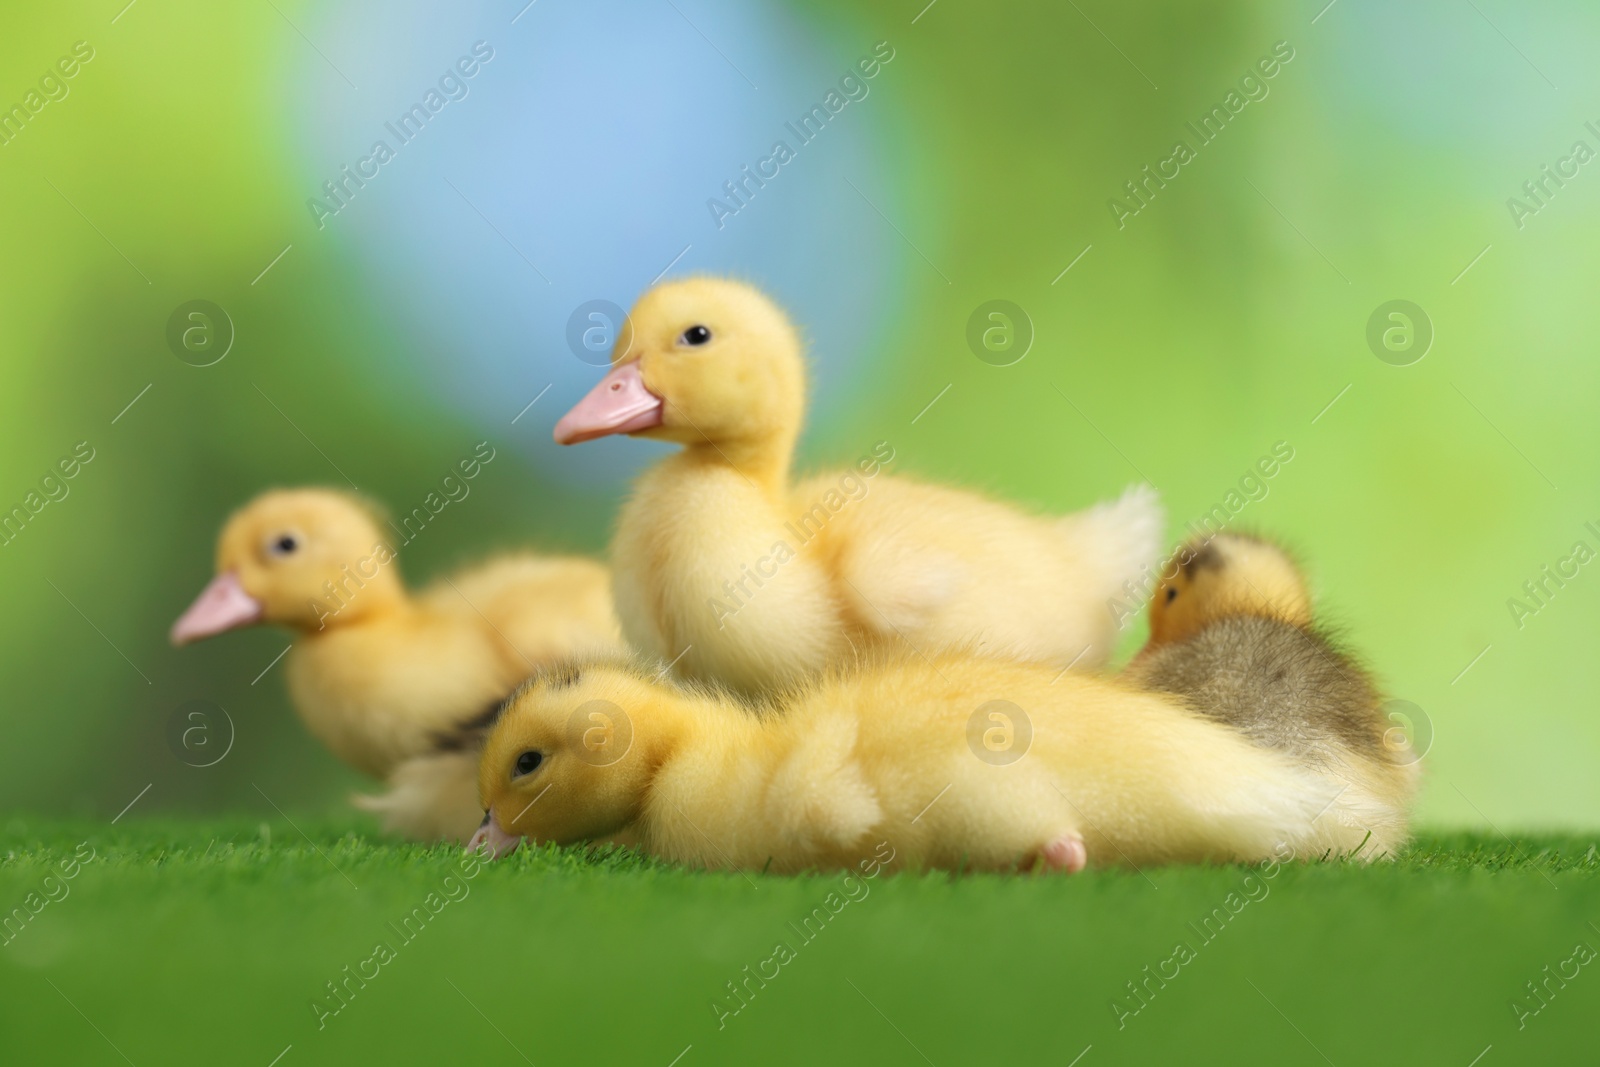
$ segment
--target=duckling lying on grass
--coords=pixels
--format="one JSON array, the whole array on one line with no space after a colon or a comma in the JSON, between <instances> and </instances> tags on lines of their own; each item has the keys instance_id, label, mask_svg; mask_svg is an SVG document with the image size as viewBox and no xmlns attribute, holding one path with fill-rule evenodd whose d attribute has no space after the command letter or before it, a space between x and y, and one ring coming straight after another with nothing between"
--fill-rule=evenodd
<instances>
[{"instance_id":1,"label":"duckling lying on grass","mask_svg":"<svg viewBox=\"0 0 1600 1067\"><path fill-rule=\"evenodd\" d=\"M1224 535L1180 549L1174 575L1157 590L1150 606L1150 642L1122 673L1127 680L1146 688L1179 696L1201 713L1233 727L1257 743L1288 755L1303 767L1342 784L1345 803L1363 812L1362 822L1373 834L1362 855L1393 854L1408 839L1408 812L1418 784L1417 757L1383 714L1380 694L1365 671L1312 626L1311 598L1303 574L1279 547L1247 536Z\"/></svg>"},{"instance_id":2,"label":"duckling lying on grass","mask_svg":"<svg viewBox=\"0 0 1600 1067\"><path fill-rule=\"evenodd\" d=\"M401 581L394 553L367 504L343 493L313 488L267 492L231 516L218 539L216 577L172 628L171 639L180 645L256 623L277 623L297 633L286 666L292 699L305 725L346 764L390 783L387 795L356 798L357 805L383 815L386 827L419 839L466 838L480 819L476 790L478 756L486 718L515 686L541 665L573 654L615 654L621 645L611 608L607 569L591 560L514 555L491 561L413 596Z\"/></svg>"},{"instance_id":3,"label":"duckling lying on grass","mask_svg":"<svg viewBox=\"0 0 1600 1067\"><path fill-rule=\"evenodd\" d=\"M785 871L855 867L888 841L898 868L1001 871L1036 866L1070 873L1094 865L1263 860L1289 847L1301 856L1354 850L1365 832L1332 781L1192 710L1184 700L1105 678L1062 673L1058 668L946 652L931 659L878 657L753 709L719 692L671 682L628 663L596 663L550 669L531 679L508 701L486 744L479 785L487 815L474 841L502 854L523 838L561 843L596 840L625 831L646 852L696 867Z\"/></svg>"},{"instance_id":4,"label":"duckling lying on grass","mask_svg":"<svg viewBox=\"0 0 1600 1067\"><path fill-rule=\"evenodd\" d=\"M869 647L972 648L991 654L1090 668L1104 664L1116 635L1108 601L1157 557L1163 517L1153 489L1138 487L1112 502L1069 516L1039 516L974 493L882 474L895 449L887 440L851 469L792 483L790 467L805 408L805 370L799 337L782 311L755 289L726 279L697 278L660 285L640 298L616 343L611 371L554 427L555 440L569 445L617 433L670 441L684 446L646 471L621 513L612 549L617 609L626 636L638 650L671 662L680 677L714 682L751 697L803 681Z\"/></svg>"}]
</instances>

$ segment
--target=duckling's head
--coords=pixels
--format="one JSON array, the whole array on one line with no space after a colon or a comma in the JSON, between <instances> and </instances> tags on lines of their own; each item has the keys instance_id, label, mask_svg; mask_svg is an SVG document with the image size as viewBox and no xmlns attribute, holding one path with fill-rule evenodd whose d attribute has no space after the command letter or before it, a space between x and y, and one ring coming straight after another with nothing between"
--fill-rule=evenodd
<instances>
[{"instance_id":1,"label":"duckling's head","mask_svg":"<svg viewBox=\"0 0 1600 1067\"><path fill-rule=\"evenodd\" d=\"M668 440L688 445L759 445L776 437L791 440L798 432L804 409L805 377L799 338L783 312L763 294L748 285L725 279L700 277L660 284L639 298L613 349L612 369L590 393L556 423L555 441L568 445L618 433Z\"/></svg>"},{"instance_id":2,"label":"duckling's head","mask_svg":"<svg viewBox=\"0 0 1600 1067\"><path fill-rule=\"evenodd\" d=\"M617 832L638 818L651 778L686 728L686 694L629 663L562 664L535 675L508 699L488 736L480 766L480 798L486 811L484 823L469 848L488 842L496 856L509 852L523 839L564 844L595 839Z\"/></svg>"},{"instance_id":3,"label":"duckling's head","mask_svg":"<svg viewBox=\"0 0 1600 1067\"><path fill-rule=\"evenodd\" d=\"M1243 535L1221 534L1207 540L1192 541L1179 550L1163 571L1163 581L1154 594L1149 610L1150 642L1156 644L1184 640L1219 618L1238 615L1270 616L1302 627L1311 624L1311 597L1303 574L1284 550L1265 541Z\"/></svg>"},{"instance_id":4,"label":"duckling's head","mask_svg":"<svg viewBox=\"0 0 1600 1067\"><path fill-rule=\"evenodd\" d=\"M218 539L215 578L173 626L170 639L180 645L241 627L267 621L311 632L335 623L342 624L394 605L401 588L393 553L380 533L371 506L351 495L323 489L274 490L258 497L231 516Z\"/></svg>"}]
</instances>

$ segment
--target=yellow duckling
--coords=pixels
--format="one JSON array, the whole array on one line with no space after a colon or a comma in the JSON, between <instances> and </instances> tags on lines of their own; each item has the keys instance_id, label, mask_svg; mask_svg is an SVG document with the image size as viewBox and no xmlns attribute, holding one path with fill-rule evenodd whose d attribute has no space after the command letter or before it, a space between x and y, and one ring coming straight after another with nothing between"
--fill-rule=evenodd
<instances>
[{"instance_id":1,"label":"yellow duckling","mask_svg":"<svg viewBox=\"0 0 1600 1067\"><path fill-rule=\"evenodd\" d=\"M1354 850L1364 837L1331 783L1167 695L1137 690L1116 680L951 651L930 657L879 656L777 699L757 712L720 692L669 681L625 663L568 664L534 676L508 701L486 742L479 783L486 817L473 842L503 855L524 838L566 844L623 834L648 853L696 867L785 871L855 867L874 858L892 868L1001 871L1036 866L1070 873L1092 865L1261 860L1292 850L1302 856Z\"/></svg>"},{"instance_id":2,"label":"yellow duckling","mask_svg":"<svg viewBox=\"0 0 1600 1067\"><path fill-rule=\"evenodd\" d=\"M285 663L292 700L308 729L348 765L391 783L386 796L357 798L357 803L384 816L387 827L417 838L466 837L480 818L475 789L478 753L486 718L518 683L543 664L574 654L613 654L621 648L606 568L588 559L507 556L459 574L413 596L403 585L393 548L366 504L343 493L318 489L269 491L233 514L220 534L215 578L171 628L171 640L179 646L247 625L267 622L289 627L297 637Z\"/></svg>"},{"instance_id":3,"label":"yellow duckling","mask_svg":"<svg viewBox=\"0 0 1600 1067\"><path fill-rule=\"evenodd\" d=\"M1119 501L1066 517L1039 517L975 494L889 476L881 468L895 456L891 442L880 442L852 468L790 484L791 459L804 414L805 374L799 339L783 313L758 291L733 281L700 278L660 285L641 296L615 346L612 371L554 427L557 442L571 444L619 433L671 441L685 446L644 473L621 514L612 549L616 604L625 635L637 649L672 663L682 678L713 681L750 696L797 683L856 653L889 643L926 653L953 646L1063 666L1097 667L1111 653L1116 631L1109 601L1157 556L1164 519L1152 489L1133 488Z\"/></svg>"},{"instance_id":4,"label":"yellow duckling","mask_svg":"<svg viewBox=\"0 0 1600 1067\"><path fill-rule=\"evenodd\" d=\"M1364 855L1396 852L1407 841L1409 810L1418 785L1418 755L1384 714L1381 695L1365 671L1312 627L1311 597L1302 573L1282 550L1268 542L1236 535L1224 535L1181 548L1149 607L1151 640L1122 674L1134 684L1180 697L1201 713L1232 726L1256 742L1291 756L1299 765L1340 783L1346 803L1360 812L1359 823L1373 832Z\"/></svg>"}]
</instances>

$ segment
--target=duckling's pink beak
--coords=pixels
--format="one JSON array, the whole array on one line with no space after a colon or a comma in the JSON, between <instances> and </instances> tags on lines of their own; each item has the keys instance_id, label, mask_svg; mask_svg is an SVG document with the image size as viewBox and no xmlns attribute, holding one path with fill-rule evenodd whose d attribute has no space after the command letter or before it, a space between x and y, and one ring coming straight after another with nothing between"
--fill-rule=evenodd
<instances>
[{"instance_id":1,"label":"duckling's pink beak","mask_svg":"<svg viewBox=\"0 0 1600 1067\"><path fill-rule=\"evenodd\" d=\"M263 612L263 605L244 591L236 575L230 571L219 575L209 583L192 605L177 620L169 633L173 645L181 645L233 629L260 622Z\"/></svg>"},{"instance_id":2,"label":"duckling's pink beak","mask_svg":"<svg viewBox=\"0 0 1600 1067\"><path fill-rule=\"evenodd\" d=\"M557 443L570 445L614 434L627 434L661 425L664 401L648 390L643 382L637 359L614 368L583 398L556 423L553 436Z\"/></svg>"},{"instance_id":3,"label":"duckling's pink beak","mask_svg":"<svg viewBox=\"0 0 1600 1067\"><path fill-rule=\"evenodd\" d=\"M468 853L477 852L488 845L488 859L493 860L509 854L519 846L523 839L520 835L512 835L501 829L492 814L486 813L484 821L469 841L467 848Z\"/></svg>"}]
</instances>

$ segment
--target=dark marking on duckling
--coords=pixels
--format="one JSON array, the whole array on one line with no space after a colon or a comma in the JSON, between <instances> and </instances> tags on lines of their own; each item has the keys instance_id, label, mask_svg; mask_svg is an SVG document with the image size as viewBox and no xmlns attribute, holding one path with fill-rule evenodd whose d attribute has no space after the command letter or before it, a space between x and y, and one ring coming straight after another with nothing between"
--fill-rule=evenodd
<instances>
[{"instance_id":1,"label":"dark marking on duckling","mask_svg":"<svg viewBox=\"0 0 1600 1067\"><path fill-rule=\"evenodd\" d=\"M577 686L582 679L583 671L582 665L575 661L565 661L548 668L536 676L537 683L553 690L572 688Z\"/></svg>"},{"instance_id":2,"label":"dark marking on duckling","mask_svg":"<svg viewBox=\"0 0 1600 1067\"><path fill-rule=\"evenodd\" d=\"M498 721L508 701L500 699L479 713L458 723L447 731L436 731L431 735L435 750L439 752L452 752L475 751L482 747L487 734Z\"/></svg>"},{"instance_id":3,"label":"dark marking on duckling","mask_svg":"<svg viewBox=\"0 0 1600 1067\"><path fill-rule=\"evenodd\" d=\"M1223 569L1226 563L1224 555L1215 545L1208 541L1180 562L1180 568L1185 578L1193 579L1195 571L1201 569L1214 571Z\"/></svg>"}]
</instances>

